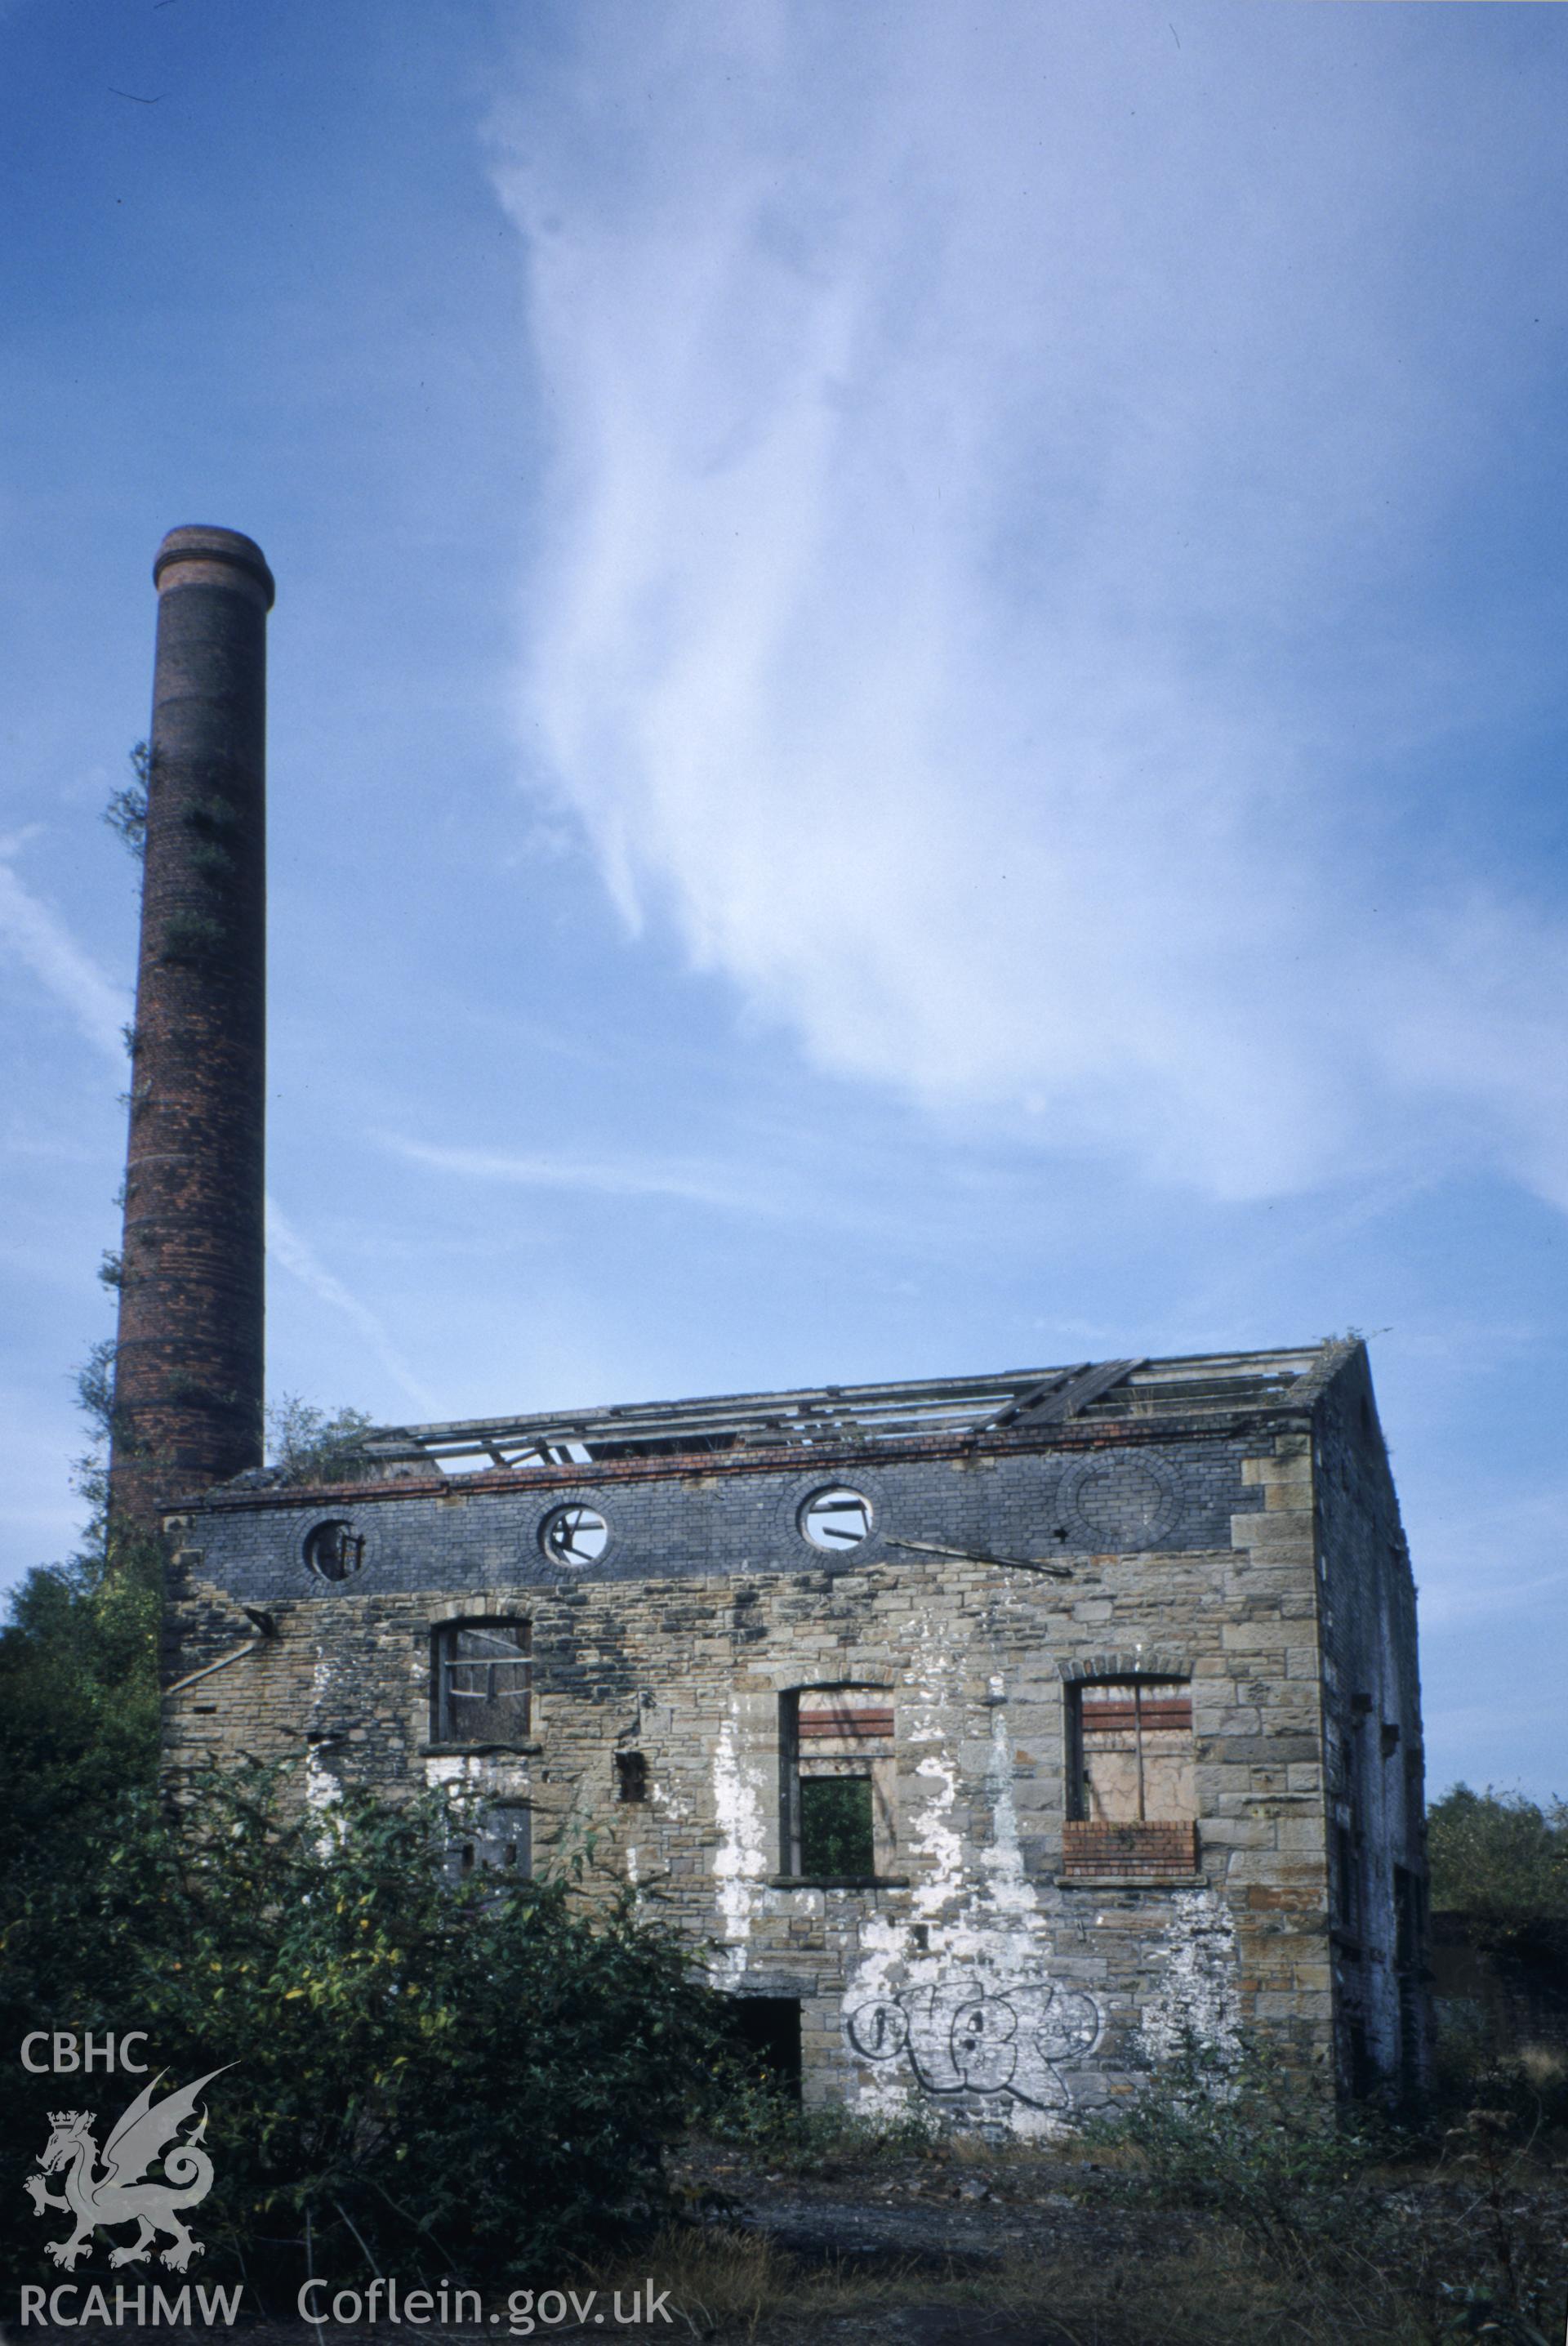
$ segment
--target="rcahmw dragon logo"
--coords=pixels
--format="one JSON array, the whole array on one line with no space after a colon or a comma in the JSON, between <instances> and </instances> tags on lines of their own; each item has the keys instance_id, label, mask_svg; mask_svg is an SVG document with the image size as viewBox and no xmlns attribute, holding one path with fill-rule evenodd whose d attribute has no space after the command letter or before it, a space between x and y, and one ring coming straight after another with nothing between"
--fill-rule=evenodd
<instances>
[{"instance_id":1,"label":"rcahmw dragon logo","mask_svg":"<svg viewBox=\"0 0 1568 2346\"><path fill-rule=\"evenodd\" d=\"M50 2113L52 2130L36 2172L24 2182L39 2215L53 2208L73 2214L76 2227L69 2239L46 2243L46 2254L68 2270L90 2250L94 2228L137 2223L137 2238L110 2252L113 2268L147 2260L156 2235L168 2234L172 2244L160 2253L163 2264L181 2271L205 2249L188 2231L178 2211L198 2206L211 2188L214 2169L208 2153L199 2147L205 2134L206 2112L184 2143L177 2140L178 2130L195 2113L199 2096L221 2068L154 2103L152 2097L165 2073L160 2072L122 2115L104 2147L102 2169L93 2132L96 2112L76 2111ZM45 2178L64 2168L64 2196L49 2192ZM161 2155L163 2179L142 2179Z\"/></svg>"}]
</instances>

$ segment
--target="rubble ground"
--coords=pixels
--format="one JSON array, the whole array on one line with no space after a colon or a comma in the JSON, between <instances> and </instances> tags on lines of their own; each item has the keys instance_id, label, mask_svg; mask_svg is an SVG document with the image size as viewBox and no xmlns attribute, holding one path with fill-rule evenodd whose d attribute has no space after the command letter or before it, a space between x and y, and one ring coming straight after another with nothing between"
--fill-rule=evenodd
<instances>
[{"instance_id":1,"label":"rubble ground","mask_svg":"<svg viewBox=\"0 0 1568 2346\"><path fill-rule=\"evenodd\" d=\"M493 2313L485 2330L418 2331L433 2346L460 2346L521 2334L581 2344L610 2336L710 2339L727 2346L1256 2346L1262 2338L1303 2346L1436 2346L1482 2331L1498 2346L1528 2346L1561 2337L1568 2280L1568 2145L1544 2151L1493 2194L1473 2172L1435 2158L1368 2181L1409 2250L1380 2265L1341 2259L1335 2273L1289 2270L1222 2215L1125 2204L1109 2161L1063 2149L939 2140L911 2150L850 2142L818 2152L690 2142L669 2163L677 2218L615 2266L562 2277L563 2285L629 2292L650 2275L667 2296L667 2316L636 2328L601 2315L587 2325L543 2320L530 2332ZM235 2334L247 2346L410 2346L409 2328L253 2321ZM114 2330L118 2346L211 2346L214 2331ZM64 2346L85 2332L32 2326L40 2346ZM1558 2310L1544 2331L1534 2324L1543 2293Z\"/></svg>"}]
</instances>

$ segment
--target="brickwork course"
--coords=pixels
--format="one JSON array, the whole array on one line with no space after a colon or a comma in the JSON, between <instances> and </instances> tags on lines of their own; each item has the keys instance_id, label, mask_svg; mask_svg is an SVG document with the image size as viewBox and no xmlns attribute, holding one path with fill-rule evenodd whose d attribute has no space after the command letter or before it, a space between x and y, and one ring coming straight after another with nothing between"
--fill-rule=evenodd
<instances>
[{"instance_id":1,"label":"brickwork course","mask_svg":"<svg viewBox=\"0 0 1568 2346\"><path fill-rule=\"evenodd\" d=\"M1326 2090L1413 2087L1427 2069L1422 1777L1413 1585L1362 1345L1351 1340L1290 1352L1012 1372L994 1378L766 1396L382 1432L361 1481L308 1491L251 1471L172 1513L166 1747L172 1770L244 1756L296 1761L300 1797L329 1802L351 1781L395 1796L446 1783L529 1821L535 1872L582 1857L590 1895L623 1882L687 1936L720 1986L799 2025L804 2096L881 2115L917 2106L987 2133L1052 2134L1112 2102L1191 2037L1224 2054L1252 2029ZM444 1629L484 1622L531 1654L527 1731L453 1742L433 1698ZM1096 1816L1079 1729L1084 1688L1112 1680L1136 1734L1131 1689L1150 1683L1161 1737L1191 1736L1182 1768L1147 1770L1148 1814L1130 1810L1145 1773L1135 1743L1110 1776L1122 1813ZM800 1785L823 1773L866 1779L870 1831L852 1875L810 1873ZM1190 1786L1191 1816L1168 1814L1173 1785Z\"/></svg>"}]
</instances>

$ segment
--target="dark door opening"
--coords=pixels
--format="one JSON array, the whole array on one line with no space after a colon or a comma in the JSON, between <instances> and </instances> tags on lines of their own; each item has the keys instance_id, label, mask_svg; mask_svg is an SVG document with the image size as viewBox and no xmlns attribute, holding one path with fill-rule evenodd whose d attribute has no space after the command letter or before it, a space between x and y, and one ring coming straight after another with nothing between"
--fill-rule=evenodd
<instances>
[{"instance_id":1,"label":"dark door opening","mask_svg":"<svg viewBox=\"0 0 1568 2346\"><path fill-rule=\"evenodd\" d=\"M799 1998L738 1994L731 2000L731 2032L741 2055L759 2081L795 2103L801 2099L801 2003Z\"/></svg>"}]
</instances>

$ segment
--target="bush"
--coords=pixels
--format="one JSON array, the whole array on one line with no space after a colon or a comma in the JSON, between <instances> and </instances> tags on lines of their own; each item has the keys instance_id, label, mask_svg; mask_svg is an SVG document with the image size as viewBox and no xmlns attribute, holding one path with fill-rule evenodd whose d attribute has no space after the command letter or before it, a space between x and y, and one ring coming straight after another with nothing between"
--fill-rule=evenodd
<instances>
[{"instance_id":1,"label":"bush","mask_svg":"<svg viewBox=\"0 0 1568 2346\"><path fill-rule=\"evenodd\" d=\"M331 1413L296 1396L287 1395L267 1411L268 1444L275 1472L286 1484L300 1484L341 1483L376 1478L377 1469L362 1452L363 1439L373 1428L373 1421L357 1409L344 1408Z\"/></svg>"},{"instance_id":2,"label":"bush","mask_svg":"<svg viewBox=\"0 0 1568 2346\"><path fill-rule=\"evenodd\" d=\"M1106 2187L1129 2198L1218 2211L1292 2268L1306 2269L1320 2256L1324 2243L1363 2236L1369 2203L1362 2187L1367 2168L1398 2141L1386 2126L1368 2114L1339 2116L1267 2046L1245 2039L1234 2050L1206 2045L1188 2034L1176 2056L1153 2071L1143 2091L1116 2115L1091 2122L1083 2131L1087 2143L1132 2156L1132 2164Z\"/></svg>"},{"instance_id":3,"label":"bush","mask_svg":"<svg viewBox=\"0 0 1568 2346\"><path fill-rule=\"evenodd\" d=\"M1559 1932L1568 1924L1568 1804L1554 1800L1544 1809L1516 1793L1476 1792L1462 1783L1452 1788L1428 1810L1432 1910L1461 1913L1470 1919L1476 1943L1504 1945Z\"/></svg>"},{"instance_id":4,"label":"bush","mask_svg":"<svg viewBox=\"0 0 1568 2346\"><path fill-rule=\"evenodd\" d=\"M731 2146L784 2173L830 2176L867 2163L931 2157L943 2140L940 2121L922 2106L884 2118L865 2117L837 2106L807 2107L732 2056L721 2064L701 2114L705 2132L715 2141Z\"/></svg>"},{"instance_id":5,"label":"bush","mask_svg":"<svg viewBox=\"0 0 1568 2346\"><path fill-rule=\"evenodd\" d=\"M209 2249L200 2278L246 2277L280 2310L304 2279L306 2223L316 2273L362 2280L373 2266L431 2283L555 2274L619 2236L660 2202L660 2151L685 2124L687 2079L713 2065L715 1998L693 1979L685 1955L621 1905L592 1923L575 1911L566 1883L503 1882L493 1873L450 1876L453 1816L439 1795L392 1807L352 1793L324 1811L285 1812L278 1772L250 1768L202 1780L178 1817L139 1794L124 1802L97 1866L59 1868L46 1852L14 1876L11 1917L0 1944L0 2033L13 2045L30 2030L148 2032L146 2057L180 2086L224 2066L204 2096L216 2180L194 2220ZM0 2219L25 2279L47 2274L42 2247L67 2220L37 2221L20 2189L49 2132L49 2106L89 2094L110 2126L135 2086L98 2074L72 2086L53 2076L25 2077L7 2135Z\"/></svg>"},{"instance_id":6,"label":"bush","mask_svg":"<svg viewBox=\"0 0 1568 2346\"><path fill-rule=\"evenodd\" d=\"M161 1553L150 1541L123 1541L111 1566L102 1549L80 1555L66 1566L35 1568L11 1597L11 1619L0 1632L0 1874L46 1844L63 1864L76 1862L65 1852L78 1841L92 1843L101 1818L129 1788L151 1788L157 1768L159 1706L157 1663L162 1580Z\"/></svg>"},{"instance_id":7,"label":"bush","mask_svg":"<svg viewBox=\"0 0 1568 2346\"><path fill-rule=\"evenodd\" d=\"M1244 2038L1234 2057L1212 2053L1188 2039L1179 2056L1153 2073L1143 2094L1117 2115L1085 2128L1086 2140L1118 2156L1117 2168L1098 2178L1101 2191L1118 2198L1207 2211L1247 2240L1262 2272L1286 2283L1298 2333L1311 2338L1451 2341L1485 2334L1504 2346L1543 2346L1567 2275L1555 2195L1541 2192L1533 2125L1504 2108L1472 2107L1437 2138L1403 2135L1371 2110L1335 2111L1253 2040Z\"/></svg>"}]
</instances>

